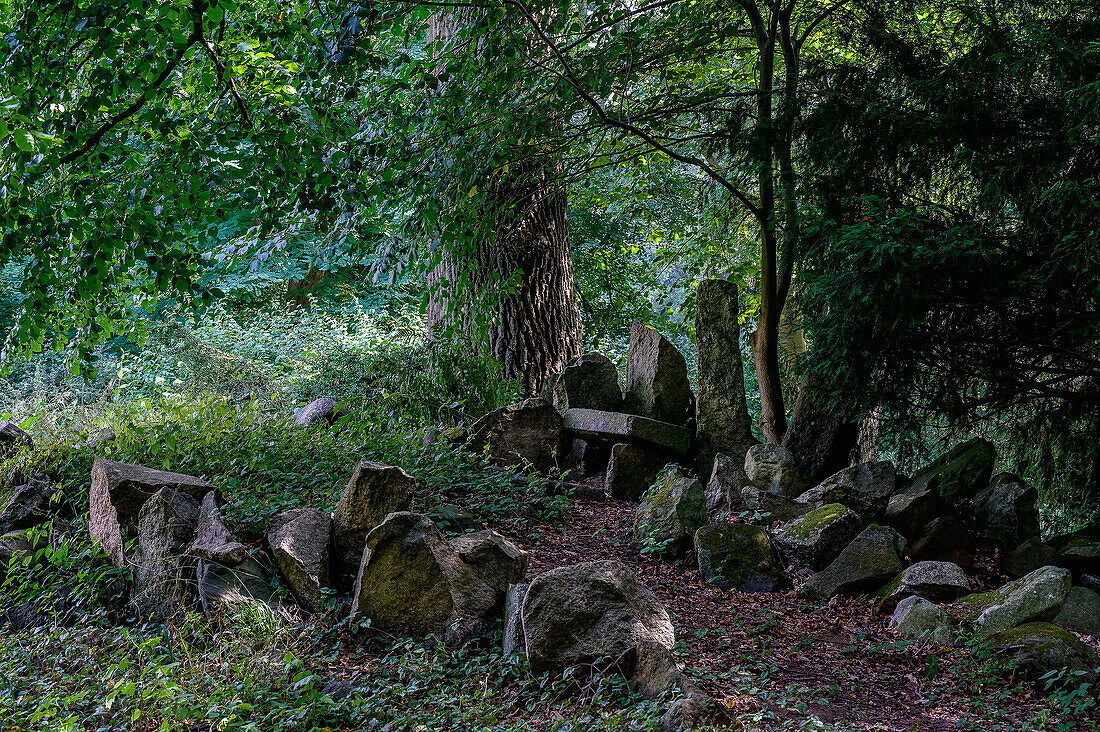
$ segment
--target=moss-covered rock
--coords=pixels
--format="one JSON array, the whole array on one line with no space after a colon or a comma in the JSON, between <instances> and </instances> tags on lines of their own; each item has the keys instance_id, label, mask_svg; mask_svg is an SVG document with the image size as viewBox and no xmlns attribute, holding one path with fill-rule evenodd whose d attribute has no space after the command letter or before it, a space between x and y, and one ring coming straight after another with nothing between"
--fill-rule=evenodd
<instances>
[{"instance_id":1,"label":"moss-covered rock","mask_svg":"<svg viewBox=\"0 0 1100 732\"><path fill-rule=\"evenodd\" d=\"M911 488L914 492L934 485L942 497L957 495L970 498L988 485L996 458L996 452L993 444L981 438L975 438L954 447L915 474L911 483Z\"/></svg>"},{"instance_id":2,"label":"moss-covered rock","mask_svg":"<svg viewBox=\"0 0 1100 732\"><path fill-rule=\"evenodd\" d=\"M894 609L890 624L893 629L910 638L928 638L940 645L953 645L956 623L949 615L927 599L914 595L902 599Z\"/></svg>"},{"instance_id":3,"label":"moss-covered rock","mask_svg":"<svg viewBox=\"0 0 1100 732\"><path fill-rule=\"evenodd\" d=\"M896 476L894 465L887 461L872 461L843 469L802 494L797 500L813 507L818 507L831 503L840 503L854 510L866 521L878 520L882 517L890 497L895 488Z\"/></svg>"},{"instance_id":4,"label":"moss-covered rock","mask_svg":"<svg viewBox=\"0 0 1100 732\"><path fill-rule=\"evenodd\" d=\"M990 592L972 594L961 598L957 604L965 619L970 620L986 633L993 633L1011 628L1030 621L1053 619L1060 611L1067 599L1071 588L1071 577L1068 570L1051 566L1046 566Z\"/></svg>"},{"instance_id":5,"label":"moss-covered rock","mask_svg":"<svg viewBox=\"0 0 1100 732\"><path fill-rule=\"evenodd\" d=\"M897 575L903 568L902 558L905 547L905 539L894 529L873 524L865 529L823 570L812 577L803 590L816 599L826 600L837 594L851 595L875 590L883 583Z\"/></svg>"},{"instance_id":6,"label":"moss-covered rock","mask_svg":"<svg viewBox=\"0 0 1100 732\"><path fill-rule=\"evenodd\" d=\"M829 565L862 529L862 523L855 511L839 503L831 503L816 509L787 523L776 536L776 541L788 561L798 567L807 567L817 572Z\"/></svg>"},{"instance_id":7,"label":"moss-covered rock","mask_svg":"<svg viewBox=\"0 0 1100 732\"><path fill-rule=\"evenodd\" d=\"M1097 675L1096 670L1100 665L1100 659L1092 649L1065 630L1047 622L1032 622L1018 627L997 632L989 636L990 643L1002 653L1011 657L1019 671L1026 678L1036 680L1049 672L1065 668L1080 674L1080 681L1095 682Z\"/></svg>"},{"instance_id":8,"label":"moss-covered rock","mask_svg":"<svg viewBox=\"0 0 1100 732\"><path fill-rule=\"evenodd\" d=\"M695 532L694 541L700 572L705 580L724 589L737 589L744 592L768 592L788 587L790 583L776 557L767 533L761 527L745 524L706 525Z\"/></svg>"},{"instance_id":9,"label":"moss-covered rock","mask_svg":"<svg viewBox=\"0 0 1100 732\"><path fill-rule=\"evenodd\" d=\"M706 522L706 506L704 490L699 480L685 476L678 466L670 464L663 469L655 482L643 496L635 517L633 529L636 541L644 548L663 548L674 551L700 527Z\"/></svg>"}]
</instances>

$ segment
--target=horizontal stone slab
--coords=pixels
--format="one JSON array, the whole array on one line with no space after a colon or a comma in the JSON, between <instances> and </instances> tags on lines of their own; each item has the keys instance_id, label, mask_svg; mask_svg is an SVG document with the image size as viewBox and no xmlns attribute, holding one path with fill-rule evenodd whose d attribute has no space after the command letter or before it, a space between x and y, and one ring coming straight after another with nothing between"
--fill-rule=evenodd
<instances>
[{"instance_id":1,"label":"horizontal stone slab","mask_svg":"<svg viewBox=\"0 0 1100 732\"><path fill-rule=\"evenodd\" d=\"M634 442L664 450L678 456L685 455L690 451L693 436L692 431L687 428L641 416L622 413L580 408L572 408L565 411L563 418L565 429L584 435L592 435L616 442Z\"/></svg>"}]
</instances>

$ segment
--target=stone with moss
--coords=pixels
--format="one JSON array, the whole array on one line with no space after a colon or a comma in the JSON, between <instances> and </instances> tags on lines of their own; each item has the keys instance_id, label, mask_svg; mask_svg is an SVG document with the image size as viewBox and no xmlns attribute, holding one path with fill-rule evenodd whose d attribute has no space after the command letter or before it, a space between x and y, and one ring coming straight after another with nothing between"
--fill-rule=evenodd
<instances>
[{"instance_id":1,"label":"stone with moss","mask_svg":"<svg viewBox=\"0 0 1100 732\"><path fill-rule=\"evenodd\" d=\"M861 530L863 525L855 511L839 503L831 503L816 509L787 523L776 536L776 541L787 561L797 567L807 567L815 571L820 571L833 561Z\"/></svg>"},{"instance_id":2,"label":"stone with moss","mask_svg":"<svg viewBox=\"0 0 1100 732\"><path fill-rule=\"evenodd\" d=\"M949 562L923 561L906 568L877 594L880 610L891 614L900 602L911 596L918 596L935 603L950 602L971 592L971 587L965 572L958 565Z\"/></svg>"},{"instance_id":3,"label":"stone with moss","mask_svg":"<svg viewBox=\"0 0 1100 732\"><path fill-rule=\"evenodd\" d=\"M935 485L940 496L947 497L957 495L968 498L973 496L989 484L996 457L995 447L988 441L977 437L956 446L913 475L908 491L918 492Z\"/></svg>"},{"instance_id":4,"label":"stone with moss","mask_svg":"<svg viewBox=\"0 0 1100 732\"><path fill-rule=\"evenodd\" d=\"M695 532L694 541L700 573L706 581L723 589L736 589L743 592L769 592L787 588L790 583L776 556L767 533L763 528L747 524L706 525Z\"/></svg>"},{"instance_id":5,"label":"stone with moss","mask_svg":"<svg viewBox=\"0 0 1100 732\"><path fill-rule=\"evenodd\" d=\"M1100 658L1090 647L1065 630L1047 622L1031 622L1021 626L996 632L989 637L989 642L1003 655L1010 656L1019 674L1028 679L1038 680L1048 673L1065 669L1077 676L1077 683L1096 681Z\"/></svg>"},{"instance_id":6,"label":"stone with moss","mask_svg":"<svg viewBox=\"0 0 1100 732\"><path fill-rule=\"evenodd\" d=\"M831 503L840 503L854 510L866 521L880 520L883 515L896 484L896 473L893 463L886 461L872 461L843 469L802 494L797 500L813 507L819 507Z\"/></svg>"},{"instance_id":7,"label":"stone with moss","mask_svg":"<svg viewBox=\"0 0 1100 732\"><path fill-rule=\"evenodd\" d=\"M812 577L803 588L806 593L818 600L826 600L838 594L853 595L875 591L885 582L893 578L902 570L905 539L894 529L873 524L866 528L823 570Z\"/></svg>"},{"instance_id":8,"label":"stone with moss","mask_svg":"<svg viewBox=\"0 0 1100 732\"><path fill-rule=\"evenodd\" d=\"M1052 547L1058 551L1058 564L1070 569L1078 577L1087 574L1100 574L1100 525L1092 526L1067 534L1052 538L1049 543Z\"/></svg>"},{"instance_id":9,"label":"stone with moss","mask_svg":"<svg viewBox=\"0 0 1100 732\"><path fill-rule=\"evenodd\" d=\"M699 480L685 476L679 466L671 464L661 470L655 483L644 494L634 519L634 538L644 548L674 552L706 522L706 504L704 490Z\"/></svg>"},{"instance_id":10,"label":"stone with moss","mask_svg":"<svg viewBox=\"0 0 1100 732\"><path fill-rule=\"evenodd\" d=\"M1053 619L1060 611L1068 598L1072 583L1069 570L1047 565L1032 572L995 590L965 596L959 600L956 607L961 610L964 618L971 621L985 633L993 633L1004 630L1032 621Z\"/></svg>"},{"instance_id":11,"label":"stone with moss","mask_svg":"<svg viewBox=\"0 0 1100 732\"><path fill-rule=\"evenodd\" d=\"M939 507L939 497L933 487L923 491L912 493L906 492L898 493L890 497L884 514L883 523L896 529L909 540L916 540L920 537L925 526L936 517L936 513Z\"/></svg>"},{"instance_id":12,"label":"stone with moss","mask_svg":"<svg viewBox=\"0 0 1100 732\"><path fill-rule=\"evenodd\" d=\"M1100 594L1090 589L1074 586L1071 590L1062 609L1053 622L1057 625L1078 632L1100 637Z\"/></svg>"},{"instance_id":13,"label":"stone with moss","mask_svg":"<svg viewBox=\"0 0 1100 732\"><path fill-rule=\"evenodd\" d=\"M893 611L889 627L910 638L927 638L942 646L953 645L955 635L956 621L944 611L925 598L914 595L901 600Z\"/></svg>"}]
</instances>

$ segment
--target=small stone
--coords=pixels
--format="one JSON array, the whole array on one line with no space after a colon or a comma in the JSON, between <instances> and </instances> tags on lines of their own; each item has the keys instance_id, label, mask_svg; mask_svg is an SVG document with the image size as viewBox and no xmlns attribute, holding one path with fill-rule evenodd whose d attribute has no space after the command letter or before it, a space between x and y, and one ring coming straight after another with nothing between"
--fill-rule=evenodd
<instances>
[{"instance_id":1,"label":"small stone","mask_svg":"<svg viewBox=\"0 0 1100 732\"><path fill-rule=\"evenodd\" d=\"M606 492L614 498L621 500L638 501L656 478L656 472L646 450L638 446L625 443L616 443L612 448L604 483Z\"/></svg>"},{"instance_id":2,"label":"small stone","mask_svg":"<svg viewBox=\"0 0 1100 732\"><path fill-rule=\"evenodd\" d=\"M1081 587L1072 587L1063 608L1055 618L1053 622L1057 625L1070 630L1094 636L1100 637L1100 594L1092 590Z\"/></svg>"},{"instance_id":3,"label":"small stone","mask_svg":"<svg viewBox=\"0 0 1100 732\"><path fill-rule=\"evenodd\" d=\"M1051 672L1066 669L1077 674L1076 683L1094 683L1097 678L1097 669L1100 665L1100 657L1088 646L1063 629L1047 622L1032 622L1021 626L995 633L989 637L990 643L1012 659L1017 672L1026 679L1042 681L1045 675Z\"/></svg>"},{"instance_id":4,"label":"small stone","mask_svg":"<svg viewBox=\"0 0 1100 732\"><path fill-rule=\"evenodd\" d=\"M971 592L971 587L964 571L958 565L948 562L925 561L916 563L905 569L889 584L879 592L881 611L891 613L901 601L909 597L918 596L935 603L951 602Z\"/></svg>"},{"instance_id":5,"label":"small stone","mask_svg":"<svg viewBox=\"0 0 1100 732\"><path fill-rule=\"evenodd\" d=\"M865 529L823 570L812 577L803 589L814 598L824 601L838 594L855 595L877 589L884 582L896 576L903 568L902 558L905 547L905 539L892 528L872 524Z\"/></svg>"},{"instance_id":6,"label":"small stone","mask_svg":"<svg viewBox=\"0 0 1100 732\"><path fill-rule=\"evenodd\" d=\"M682 354L658 332L636 322L631 325L627 364L626 385L624 403L624 412L676 425L686 425L694 414L694 400L688 379L686 362Z\"/></svg>"},{"instance_id":7,"label":"small stone","mask_svg":"<svg viewBox=\"0 0 1100 732\"><path fill-rule=\"evenodd\" d=\"M50 495L31 485L22 485L6 491L0 491L0 534L26 529L48 522L50 518Z\"/></svg>"},{"instance_id":8,"label":"small stone","mask_svg":"<svg viewBox=\"0 0 1100 732\"><path fill-rule=\"evenodd\" d=\"M830 564L859 533L863 527L858 515L849 508L834 502L818 508L788 522L776 535L776 542L783 552L786 559L796 567L807 567L815 571L820 571Z\"/></svg>"},{"instance_id":9,"label":"small stone","mask_svg":"<svg viewBox=\"0 0 1100 732\"><path fill-rule=\"evenodd\" d=\"M752 485L746 485L741 492L742 505L746 511L763 516L772 521L788 522L806 514L811 510L810 506L781 497Z\"/></svg>"},{"instance_id":10,"label":"small stone","mask_svg":"<svg viewBox=\"0 0 1100 732\"><path fill-rule=\"evenodd\" d=\"M1002 563L1002 567L1009 576L1019 578L1043 566L1058 564L1059 556L1058 551L1043 542L1038 538L1032 538L1022 543L1005 556Z\"/></svg>"},{"instance_id":11,"label":"small stone","mask_svg":"<svg viewBox=\"0 0 1100 732\"><path fill-rule=\"evenodd\" d=\"M913 543L910 554L913 561L945 561L955 563L966 569L972 567L974 559L974 538L956 515L938 517L925 526L922 537Z\"/></svg>"},{"instance_id":12,"label":"small stone","mask_svg":"<svg viewBox=\"0 0 1100 732\"><path fill-rule=\"evenodd\" d=\"M928 638L938 645L945 646L953 645L954 627L953 619L944 611L928 600L917 595L912 595L901 600L894 609L890 624L891 628L910 638Z\"/></svg>"},{"instance_id":13,"label":"small stone","mask_svg":"<svg viewBox=\"0 0 1100 732\"><path fill-rule=\"evenodd\" d=\"M578 437L572 440L569 452L565 457L564 465L573 477L587 478L605 472L609 464L610 450L606 445L597 440L586 440Z\"/></svg>"},{"instance_id":14,"label":"small stone","mask_svg":"<svg viewBox=\"0 0 1100 732\"><path fill-rule=\"evenodd\" d=\"M618 372L614 364L604 355L597 353L587 353L568 362L560 374L548 380L544 386L543 397L561 413L570 408L582 408L616 412L623 411L623 395L618 379Z\"/></svg>"},{"instance_id":15,"label":"small stone","mask_svg":"<svg viewBox=\"0 0 1100 732\"><path fill-rule=\"evenodd\" d=\"M31 437L15 424L9 421L0 422L0 460L5 460L21 447L34 448L34 443Z\"/></svg>"},{"instance_id":16,"label":"small stone","mask_svg":"<svg viewBox=\"0 0 1100 732\"><path fill-rule=\"evenodd\" d=\"M700 573L707 582L723 589L736 589L742 592L772 592L789 587L790 583L776 557L768 535L762 528L748 524L705 525L695 532L694 541Z\"/></svg>"},{"instance_id":17,"label":"small stone","mask_svg":"<svg viewBox=\"0 0 1100 732\"><path fill-rule=\"evenodd\" d=\"M234 612L245 606L261 609L265 612L274 614L282 611L282 603L278 595L274 579L270 572L250 556L241 563L229 565L199 559L196 570L198 592L205 616L213 619L220 612L226 610Z\"/></svg>"}]
</instances>

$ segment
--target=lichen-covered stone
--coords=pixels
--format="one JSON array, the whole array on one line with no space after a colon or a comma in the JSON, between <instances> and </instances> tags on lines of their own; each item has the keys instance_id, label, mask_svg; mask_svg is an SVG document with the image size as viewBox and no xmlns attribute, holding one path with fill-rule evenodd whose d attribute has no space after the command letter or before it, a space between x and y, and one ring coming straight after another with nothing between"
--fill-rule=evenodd
<instances>
[{"instance_id":1,"label":"lichen-covered stone","mask_svg":"<svg viewBox=\"0 0 1100 732\"><path fill-rule=\"evenodd\" d=\"M975 496L974 503L976 525L983 538L993 545L1005 550L1019 546L1022 542L1039 537L1039 515L1037 506L1038 496L1037 490L1013 474L1001 473L994 478L989 485Z\"/></svg>"},{"instance_id":2,"label":"lichen-covered stone","mask_svg":"<svg viewBox=\"0 0 1100 732\"><path fill-rule=\"evenodd\" d=\"M311 612L324 611L325 600L322 588L331 587L330 568L330 552L332 529L332 519L324 512L311 508L297 508L274 515L268 529L268 541L276 564L287 585L302 606Z\"/></svg>"},{"instance_id":3,"label":"lichen-covered stone","mask_svg":"<svg viewBox=\"0 0 1100 732\"><path fill-rule=\"evenodd\" d=\"M199 520L200 505L190 494L170 488L161 488L143 502L137 521L137 538L131 564L133 572L131 603L138 618L143 621L151 620L159 622L174 616L188 599L194 565L188 550Z\"/></svg>"},{"instance_id":4,"label":"lichen-covered stone","mask_svg":"<svg viewBox=\"0 0 1100 732\"><path fill-rule=\"evenodd\" d=\"M793 498L797 497L804 487L799 470L792 454L785 448L779 445L767 444L757 444L749 448L745 455L744 469L749 482L760 489L782 497Z\"/></svg>"},{"instance_id":5,"label":"lichen-covered stone","mask_svg":"<svg viewBox=\"0 0 1100 732\"><path fill-rule=\"evenodd\" d=\"M525 652L525 644L522 617L522 606L524 598L530 583L516 583L509 586L506 592L504 611L504 625L502 637L502 652L506 656Z\"/></svg>"},{"instance_id":6,"label":"lichen-covered stone","mask_svg":"<svg viewBox=\"0 0 1100 732\"><path fill-rule=\"evenodd\" d=\"M693 535L700 573L707 582L723 589L736 589L743 592L772 592L789 586L789 581L776 556L767 533L762 528L747 524L704 525Z\"/></svg>"},{"instance_id":7,"label":"lichen-covered stone","mask_svg":"<svg viewBox=\"0 0 1100 732\"><path fill-rule=\"evenodd\" d=\"M804 591L818 600L826 600L838 594L854 595L878 589L885 582L894 577L902 570L905 539L894 529L873 524L864 529L824 570L814 575L804 586Z\"/></svg>"},{"instance_id":8,"label":"lichen-covered stone","mask_svg":"<svg viewBox=\"0 0 1100 732\"><path fill-rule=\"evenodd\" d=\"M743 461L722 453L717 453L713 460L713 469L705 489L706 503L709 517L722 512L735 514L743 509L742 490L749 482L743 468Z\"/></svg>"},{"instance_id":9,"label":"lichen-covered stone","mask_svg":"<svg viewBox=\"0 0 1100 732\"><path fill-rule=\"evenodd\" d=\"M1062 609L1052 622L1057 625L1078 632L1100 637L1100 594L1090 589L1076 586L1072 588Z\"/></svg>"},{"instance_id":10,"label":"lichen-covered stone","mask_svg":"<svg viewBox=\"0 0 1100 732\"><path fill-rule=\"evenodd\" d=\"M792 520L809 512L811 507L777 495L752 485L746 485L741 492L741 499L744 509L753 514L758 514L770 521L786 522Z\"/></svg>"},{"instance_id":11,"label":"lichen-covered stone","mask_svg":"<svg viewBox=\"0 0 1100 732\"><path fill-rule=\"evenodd\" d=\"M932 484L933 479L940 496L947 497L958 495L969 498L973 496L989 484L997 454L992 443L980 438L975 438L956 446L916 473L912 478L911 489L916 492Z\"/></svg>"},{"instance_id":12,"label":"lichen-covered stone","mask_svg":"<svg viewBox=\"0 0 1100 732\"><path fill-rule=\"evenodd\" d=\"M781 549L787 561L797 567L806 567L818 572L828 566L859 533L864 526L858 515L851 509L838 503L832 503L813 510L787 523L776 535L776 542Z\"/></svg>"},{"instance_id":13,"label":"lichen-covered stone","mask_svg":"<svg viewBox=\"0 0 1100 732\"><path fill-rule=\"evenodd\" d=\"M938 645L948 646L953 644L955 622L947 613L925 598L916 595L912 595L901 600L893 611L890 623L891 628L910 638L928 638Z\"/></svg>"},{"instance_id":14,"label":"lichen-covered stone","mask_svg":"<svg viewBox=\"0 0 1100 732\"><path fill-rule=\"evenodd\" d=\"M916 493L908 492L896 493L889 498L883 517L883 523L894 528L911 541L919 538L925 526L935 518L939 505L939 497L933 487Z\"/></svg>"},{"instance_id":15,"label":"lichen-covered stone","mask_svg":"<svg viewBox=\"0 0 1100 732\"><path fill-rule=\"evenodd\" d=\"M880 608L884 612L892 612L902 600L915 595L935 603L950 602L971 592L971 587L964 571L958 565L948 562L923 561L906 568L890 583L879 592Z\"/></svg>"},{"instance_id":16,"label":"lichen-covered stone","mask_svg":"<svg viewBox=\"0 0 1100 732\"><path fill-rule=\"evenodd\" d=\"M449 539L449 543L460 559L479 579L497 591L502 602L509 586L522 582L526 573L529 561L529 555L499 533L492 530L485 530L474 533L467 534Z\"/></svg>"},{"instance_id":17,"label":"lichen-covered stone","mask_svg":"<svg viewBox=\"0 0 1100 732\"><path fill-rule=\"evenodd\" d=\"M703 487L698 480L684 475L678 466L670 465L663 470L654 484L644 494L634 518L633 529L636 541L644 547L676 550L684 540L690 538L699 527L706 523L706 507Z\"/></svg>"},{"instance_id":18,"label":"lichen-covered stone","mask_svg":"<svg viewBox=\"0 0 1100 732\"><path fill-rule=\"evenodd\" d=\"M686 362L682 354L658 332L636 321L631 326L627 362L626 386L623 411L676 425L686 425L694 415L694 400L688 379Z\"/></svg>"},{"instance_id":19,"label":"lichen-covered stone","mask_svg":"<svg viewBox=\"0 0 1100 732\"><path fill-rule=\"evenodd\" d=\"M1100 659L1092 649L1065 630L1047 622L1032 622L1018 627L997 632L990 636L989 642L1003 654L1008 654L1013 660L1018 673L1025 678L1038 681L1049 672L1068 668L1071 672L1080 672L1077 683L1092 683L1096 681Z\"/></svg>"},{"instance_id":20,"label":"lichen-covered stone","mask_svg":"<svg viewBox=\"0 0 1100 732\"><path fill-rule=\"evenodd\" d=\"M565 451L562 415L544 399L535 397L503 407L481 417L470 428L469 448L486 455L491 462L501 467L528 466L538 472L547 472L562 465L558 464Z\"/></svg>"},{"instance_id":21,"label":"lichen-covered stone","mask_svg":"<svg viewBox=\"0 0 1100 732\"><path fill-rule=\"evenodd\" d=\"M338 575L335 579L345 588L358 572L367 535L391 513L410 510L416 485L415 480L401 468L367 460L360 460L341 496L333 515L333 535Z\"/></svg>"},{"instance_id":22,"label":"lichen-covered stone","mask_svg":"<svg viewBox=\"0 0 1100 732\"><path fill-rule=\"evenodd\" d=\"M864 463L844 469L801 494L796 500L816 508L832 502L842 504L857 512L864 521L873 521L881 518L894 491L896 476L893 464L887 461L877 461Z\"/></svg>"},{"instance_id":23,"label":"lichen-covered stone","mask_svg":"<svg viewBox=\"0 0 1100 732\"><path fill-rule=\"evenodd\" d=\"M1048 565L992 591L968 595L959 600L958 605L964 612L966 618L973 621L984 633L991 633L1008 629L1030 621L1053 619L1060 611L1068 598L1072 582L1069 570Z\"/></svg>"},{"instance_id":24,"label":"lichen-covered stone","mask_svg":"<svg viewBox=\"0 0 1100 732\"><path fill-rule=\"evenodd\" d=\"M617 412L623 409L623 394L618 379L618 372L614 364L604 355L597 353L588 353L569 361L560 374L548 380L543 389L543 397L561 413L570 408L583 408Z\"/></svg>"}]
</instances>

